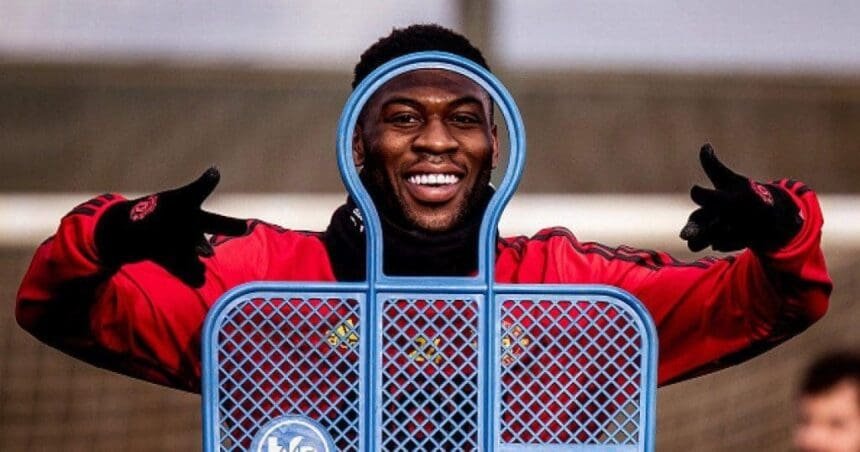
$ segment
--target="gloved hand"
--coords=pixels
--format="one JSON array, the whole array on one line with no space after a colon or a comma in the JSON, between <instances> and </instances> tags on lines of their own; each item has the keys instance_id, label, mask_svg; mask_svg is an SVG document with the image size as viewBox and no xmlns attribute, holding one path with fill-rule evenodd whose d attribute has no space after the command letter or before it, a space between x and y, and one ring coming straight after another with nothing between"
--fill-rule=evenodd
<instances>
[{"instance_id":1,"label":"gloved hand","mask_svg":"<svg viewBox=\"0 0 860 452\"><path fill-rule=\"evenodd\" d=\"M198 256L210 257L214 254L214 250L203 234L208 233L234 236L246 233L246 221L203 211L200 206L218 184L220 177L218 170L212 166L196 181L182 187L119 203L109 208L98 221L95 231L95 241L98 257L107 267L118 267L122 264L151 259L190 286L199 287L204 284L204 267Z\"/></svg>"},{"instance_id":2,"label":"gloved hand","mask_svg":"<svg viewBox=\"0 0 860 452\"><path fill-rule=\"evenodd\" d=\"M716 251L734 251L747 247L758 252L768 252L777 250L789 242L798 232L803 224L798 208L788 194L777 186L755 182L729 169L718 160L711 145L707 143L700 150L700 159L703 169L716 189L708 189L697 185L692 187L690 194L693 201L701 207L693 212L679 235L686 242L691 251L699 251L710 245Z\"/></svg>"}]
</instances>

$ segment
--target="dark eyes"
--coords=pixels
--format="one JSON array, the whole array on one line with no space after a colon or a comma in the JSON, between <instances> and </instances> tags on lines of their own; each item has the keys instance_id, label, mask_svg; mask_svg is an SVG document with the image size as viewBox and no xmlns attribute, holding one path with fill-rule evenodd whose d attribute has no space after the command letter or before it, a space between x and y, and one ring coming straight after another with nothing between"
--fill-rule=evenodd
<instances>
[{"instance_id":1,"label":"dark eyes","mask_svg":"<svg viewBox=\"0 0 860 452\"><path fill-rule=\"evenodd\" d=\"M416 115L411 113L401 113L392 116L388 118L388 122L398 124L412 124L420 122L420 118Z\"/></svg>"},{"instance_id":2,"label":"dark eyes","mask_svg":"<svg viewBox=\"0 0 860 452\"><path fill-rule=\"evenodd\" d=\"M423 122L425 120L421 116L415 113L407 112L399 113L389 116L385 121L389 123L400 126L413 126ZM448 117L448 122L454 125L462 127L476 125L482 122L481 118L477 115L472 113L453 113Z\"/></svg>"},{"instance_id":3,"label":"dark eyes","mask_svg":"<svg viewBox=\"0 0 860 452\"><path fill-rule=\"evenodd\" d=\"M480 118L474 114L462 113L456 113L451 117L451 121L455 123L466 124L476 124L480 123Z\"/></svg>"}]
</instances>

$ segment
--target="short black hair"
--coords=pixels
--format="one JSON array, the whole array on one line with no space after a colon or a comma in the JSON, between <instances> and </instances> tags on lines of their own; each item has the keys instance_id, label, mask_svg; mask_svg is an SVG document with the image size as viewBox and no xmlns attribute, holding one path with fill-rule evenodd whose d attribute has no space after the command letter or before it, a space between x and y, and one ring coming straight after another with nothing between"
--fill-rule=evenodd
<instances>
[{"instance_id":1,"label":"short black hair","mask_svg":"<svg viewBox=\"0 0 860 452\"><path fill-rule=\"evenodd\" d=\"M800 395L819 395L844 382L852 383L858 390L860 395L860 351L844 350L831 352L816 359L808 368L800 386Z\"/></svg>"},{"instance_id":2,"label":"short black hair","mask_svg":"<svg viewBox=\"0 0 860 452\"><path fill-rule=\"evenodd\" d=\"M368 75L374 70L388 61L410 53L422 51L443 51L455 54L471 60L486 69L490 69L480 50L473 45L467 38L460 34L437 24L416 24L403 28L396 28L387 36L380 39L366 50L361 56L354 69L354 76L352 84L353 89Z\"/></svg>"}]
</instances>

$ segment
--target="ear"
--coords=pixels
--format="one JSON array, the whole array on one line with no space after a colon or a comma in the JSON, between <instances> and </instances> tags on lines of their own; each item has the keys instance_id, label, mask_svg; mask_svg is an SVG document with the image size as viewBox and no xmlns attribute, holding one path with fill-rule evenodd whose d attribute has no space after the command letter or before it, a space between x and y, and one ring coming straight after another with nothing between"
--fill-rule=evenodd
<instances>
[{"instance_id":1,"label":"ear","mask_svg":"<svg viewBox=\"0 0 860 452\"><path fill-rule=\"evenodd\" d=\"M363 142L362 137L362 131L360 126L356 125L354 129L352 140L352 153L355 166L358 167L363 166L365 161L365 151Z\"/></svg>"},{"instance_id":2,"label":"ear","mask_svg":"<svg viewBox=\"0 0 860 452\"><path fill-rule=\"evenodd\" d=\"M494 169L497 167L499 158L499 143L497 133L497 125L494 123L491 129L492 139L492 168Z\"/></svg>"}]
</instances>

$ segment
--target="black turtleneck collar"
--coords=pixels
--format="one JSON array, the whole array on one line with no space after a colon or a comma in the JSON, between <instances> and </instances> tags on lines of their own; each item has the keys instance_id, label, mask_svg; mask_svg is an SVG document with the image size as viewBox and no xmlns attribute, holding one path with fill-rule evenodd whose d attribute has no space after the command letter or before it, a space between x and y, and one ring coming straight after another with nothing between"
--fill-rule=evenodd
<instances>
[{"instance_id":1,"label":"black turtleneck collar","mask_svg":"<svg viewBox=\"0 0 860 452\"><path fill-rule=\"evenodd\" d=\"M450 231L432 233L404 227L392 221L384 212L380 211L383 239L383 270L387 275L398 276L467 276L477 271L478 242L482 217L494 190L488 186L481 203L458 227ZM366 260L364 226L360 210L349 197L346 203L335 210L325 234L324 240L336 278L340 281L364 281Z\"/></svg>"}]
</instances>

